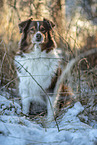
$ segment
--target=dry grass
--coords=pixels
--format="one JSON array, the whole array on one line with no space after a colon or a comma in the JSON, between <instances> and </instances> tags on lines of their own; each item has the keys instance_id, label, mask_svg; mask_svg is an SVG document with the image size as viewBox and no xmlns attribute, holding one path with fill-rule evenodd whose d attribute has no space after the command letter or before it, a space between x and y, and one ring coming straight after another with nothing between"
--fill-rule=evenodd
<instances>
[{"instance_id":1,"label":"dry grass","mask_svg":"<svg viewBox=\"0 0 97 145\"><path fill-rule=\"evenodd\" d=\"M0 68L0 75L1 85L6 85L7 89L9 87L14 87L15 83L16 72L15 71L14 63L13 58L14 60L14 55L11 51L11 54L6 48L5 44L1 47L0 52L0 65L1 63ZM4 43L3 41L2 43ZM3 48L4 46L4 50Z\"/></svg>"}]
</instances>

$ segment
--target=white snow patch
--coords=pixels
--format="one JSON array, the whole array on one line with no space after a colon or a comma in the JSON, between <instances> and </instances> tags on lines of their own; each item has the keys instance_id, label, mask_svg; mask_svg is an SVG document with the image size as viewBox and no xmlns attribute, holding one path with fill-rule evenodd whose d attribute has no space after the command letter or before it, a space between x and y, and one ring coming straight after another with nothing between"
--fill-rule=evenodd
<instances>
[{"instance_id":1,"label":"white snow patch","mask_svg":"<svg viewBox=\"0 0 97 145\"><path fill-rule=\"evenodd\" d=\"M77 102L72 108L68 109L68 110L64 115L62 119L60 119L59 124L60 133L55 125L55 127L46 128L46 129L41 127L40 124L38 124L33 121L33 122L24 117L22 117L18 115L15 114L15 111L11 116L11 113L2 115L2 113L0 117L0 145L96 145L97 141L97 129L95 129L86 124L81 122L77 116L80 112L84 110L83 106L79 103L81 102ZM8 100L1 96L0 99L1 110L3 110L1 106L2 106L1 99L6 108L9 104L9 100ZM16 107L20 110L21 109L19 105L16 103L15 102ZM55 122L52 123L54 124L53 127L55 124Z\"/></svg>"}]
</instances>

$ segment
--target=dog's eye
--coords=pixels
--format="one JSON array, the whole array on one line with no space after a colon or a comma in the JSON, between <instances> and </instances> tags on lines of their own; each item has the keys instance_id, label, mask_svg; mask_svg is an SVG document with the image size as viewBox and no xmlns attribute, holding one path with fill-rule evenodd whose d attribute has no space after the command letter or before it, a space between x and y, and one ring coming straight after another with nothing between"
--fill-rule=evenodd
<instances>
[{"instance_id":1,"label":"dog's eye","mask_svg":"<svg viewBox=\"0 0 97 145\"><path fill-rule=\"evenodd\" d=\"M31 28L30 31L32 33L34 33L35 29L33 28Z\"/></svg>"},{"instance_id":2,"label":"dog's eye","mask_svg":"<svg viewBox=\"0 0 97 145\"><path fill-rule=\"evenodd\" d=\"M46 31L44 27L43 27L40 29L44 34L45 32Z\"/></svg>"}]
</instances>

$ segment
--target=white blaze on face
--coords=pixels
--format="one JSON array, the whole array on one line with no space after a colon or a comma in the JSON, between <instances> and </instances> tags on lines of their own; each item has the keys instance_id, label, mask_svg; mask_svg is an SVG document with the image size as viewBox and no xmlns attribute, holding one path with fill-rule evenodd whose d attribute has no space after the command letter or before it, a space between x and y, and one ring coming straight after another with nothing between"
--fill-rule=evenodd
<instances>
[{"instance_id":1,"label":"white blaze on face","mask_svg":"<svg viewBox=\"0 0 97 145\"><path fill-rule=\"evenodd\" d=\"M37 31L39 31L39 22L37 22Z\"/></svg>"},{"instance_id":2,"label":"white blaze on face","mask_svg":"<svg viewBox=\"0 0 97 145\"><path fill-rule=\"evenodd\" d=\"M43 43L43 39L44 39L42 34L39 30L39 26L40 24L41 23L37 22L37 31L33 37L32 39L32 43L34 43L38 44ZM41 36L41 41L38 42L36 39L37 34L40 34Z\"/></svg>"}]
</instances>

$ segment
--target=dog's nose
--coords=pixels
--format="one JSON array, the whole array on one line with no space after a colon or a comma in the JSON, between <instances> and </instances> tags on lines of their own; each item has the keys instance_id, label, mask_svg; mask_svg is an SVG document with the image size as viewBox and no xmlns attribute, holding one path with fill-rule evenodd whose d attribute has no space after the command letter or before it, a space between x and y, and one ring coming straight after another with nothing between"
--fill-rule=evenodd
<instances>
[{"instance_id":1,"label":"dog's nose","mask_svg":"<svg viewBox=\"0 0 97 145\"><path fill-rule=\"evenodd\" d=\"M41 39L41 35L42 34L38 33L36 35L36 41L40 41Z\"/></svg>"}]
</instances>

